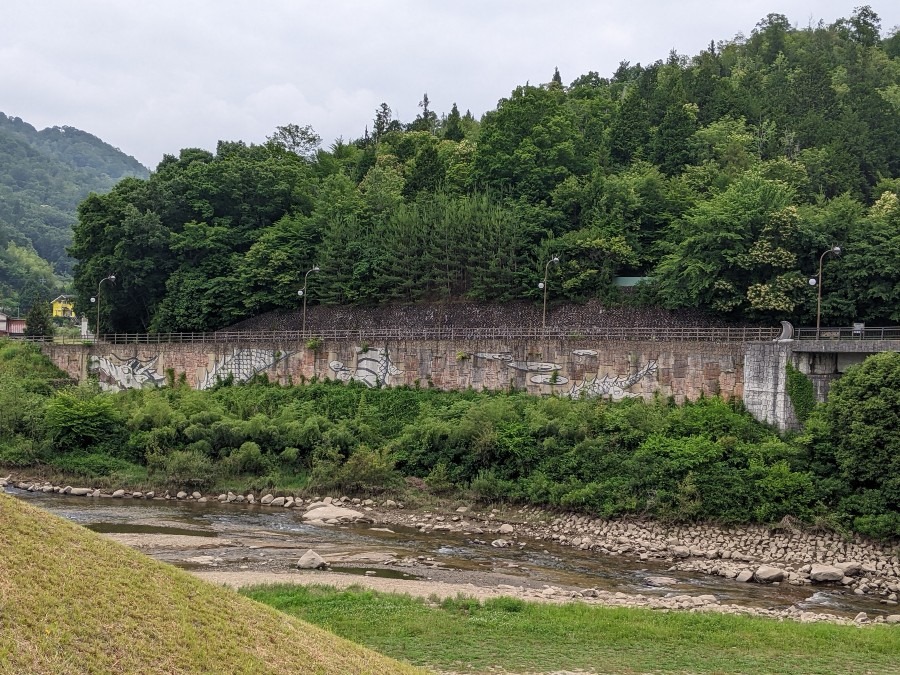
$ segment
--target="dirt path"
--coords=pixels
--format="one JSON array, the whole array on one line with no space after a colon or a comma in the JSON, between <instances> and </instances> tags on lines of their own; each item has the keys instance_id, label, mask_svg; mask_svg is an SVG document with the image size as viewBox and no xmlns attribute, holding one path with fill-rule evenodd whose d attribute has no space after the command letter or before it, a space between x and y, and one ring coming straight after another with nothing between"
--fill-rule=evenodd
<instances>
[{"instance_id":1,"label":"dirt path","mask_svg":"<svg viewBox=\"0 0 900 675\"><path fill-rule=\"evenodd\" d=\"M270 572L244 571L235 572L223 571L197 570L194 574L207 582L219 585L225 585L237 589L244 587L265 584L299 584L303 585L322 584L342 588L358 586L382 592L406 594L415 597L429 598L433 596L442 599L455 597L460 594L482 600L491 598L516 594L516 588L497 589L480 586L470 583L463 584L429 580L406 580L343 574L323 571Z\"/></svg>"}]
</instances>

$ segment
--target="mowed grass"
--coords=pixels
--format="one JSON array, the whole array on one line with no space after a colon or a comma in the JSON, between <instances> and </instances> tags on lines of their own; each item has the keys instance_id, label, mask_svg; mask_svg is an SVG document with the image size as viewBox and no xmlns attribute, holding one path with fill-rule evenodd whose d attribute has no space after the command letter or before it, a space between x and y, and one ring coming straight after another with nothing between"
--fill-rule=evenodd
<instances>
[{"instance_id":1,"label":"mowed grass","mask_svg":"<svg viewBox=\"0 0 900 675\"><path fill-rule=\"evenodd\" d=\"M471 599L446 600L438 606L409 596L384 594L358 588L342 590L318 586L309 587L286 585L244 589L243 594L396 658L433 669L457 672L484 672L499 668L511 672L551 672L561 670L638 673L900 673L900 627L878 626L863 628L825 624L805 624L711 613L665 613L649 610L599 607L582 604L553 605L502 598L481 603Z\"/></svg>"},{"instance_id":2,"label":"mowed grass","mask_svg":"<svg viewBox=\"0 0 900 675\"><path fill-rule=\"evenodd\" d=\"M0 494L0 673L314 673L342 675L348 673L410 673L419 671L230 591L201 581L185 572L145 556L23 502Z\"/></svg>"}]
</instances>

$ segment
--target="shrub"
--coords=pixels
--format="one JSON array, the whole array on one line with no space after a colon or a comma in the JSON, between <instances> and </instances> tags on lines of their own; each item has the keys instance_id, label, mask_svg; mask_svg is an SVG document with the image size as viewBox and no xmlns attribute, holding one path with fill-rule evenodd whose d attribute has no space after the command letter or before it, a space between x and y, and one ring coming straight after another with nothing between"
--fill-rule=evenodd
<instances>
[{"instance_id":1,"label":"shrub","mask_svg":"<svg viewBox=\"0 0 900 675\"><path fill-rule=\"evenodd\" d=\"M167 455L162 463L162 470L166 483L174 486L200 488L207 487L213 483L215 477L213 464L207 456L197 450L176 450Z\"/></svg>"}]
</instances>

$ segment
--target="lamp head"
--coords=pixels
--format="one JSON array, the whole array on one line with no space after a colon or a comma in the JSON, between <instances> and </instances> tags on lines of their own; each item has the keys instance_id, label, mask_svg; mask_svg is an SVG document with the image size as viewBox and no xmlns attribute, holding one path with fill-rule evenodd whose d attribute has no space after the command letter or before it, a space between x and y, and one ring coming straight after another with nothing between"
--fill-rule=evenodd
<instances>
[{"instance_id":1,"label":"lamp head","mask_svg":"<svg viewBox=\"0 0 900 675\"><path fill-rule=\"evenodd\" d=\"M554 256L551 260L552 263L559 263L560 261L559 257L558 256Z\"/></svg>"},{"instance_id":2,"label":"lamp head","mask_svg":"<svg viewBox=\"0 0 900 675\"><path fill-rule=\"evenodd\" d=\"M304 295L304 291L303 289L299 289L297 293L298 297L302 297Z\"/></svg>"},{"instance_id":3,"label":"lamp head","mask_svg":"<svg viewBox=\"0 0 900 675\"><path fill-rule=\"evenodd\" d=\"M91 296L90 301L91 303L95 303L96 301L96 297Z\"/></svg>"},{"instance_id":4,"label":"lamp head","mask_svg":"<svg viewBox=\"0 0 900 675\"><path fill-rule=\"evenodd\" d=\"M817 285L817 279L814 277L812 277L808 279L808 284L813 287Z\"/></svg>"},{"instance_id":5,"label":"lamp head","mask_svg":"<svg viewBox=\"0 0 900 675\"><path fill-rule=\"evenodd\" d=\"M538 284L538 288L541 289L545 288L544 287L544 283L543 282L539 282Z\"/></svg>"},{"instance_id":6,"label":"lamp head","mask_svg":"<svg viewBox=\"0 0 900 675\"><path fill-rule=\"evenodd\" d=\"M115 282L116 278L117 277L113 274L112 274L108 277L111 282Z\"/></svg>"},{"instance_id":7,"label":"lamp head","mask_svg":"<svg viewBox=\"0 0 900 675\"><path fill-rule=\"evenodd\" d=\"M840 256L842 252L841 248L837 246L833 246L831 250L832 253L836 256Z\"/></svg>"},{"instance_id":8,"label":"lamp head","mask_svg":"<svg viewBox=\"0 0 900 675\"><path fill-rule=\"evenodd\" d=\"M311 271L315 272L319 272L320 271L320 267L316 265L314 265Z\"/></svg>"}]
</instances>

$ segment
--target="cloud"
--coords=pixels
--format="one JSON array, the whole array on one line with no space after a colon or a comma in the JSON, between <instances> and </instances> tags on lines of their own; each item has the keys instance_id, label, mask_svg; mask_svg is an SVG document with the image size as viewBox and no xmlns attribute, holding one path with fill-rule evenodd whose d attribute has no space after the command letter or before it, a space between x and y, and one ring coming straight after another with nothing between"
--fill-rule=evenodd
<instances>
[{"instance_id":1,"label":"cloud","mask_svg":"<svg viewBox=\"0 0 900 675\"><path fill-rule=\"evenodd\" d=\"M346 140L361 136L380 102L386 101L403 121L412 120L426 91L436 112L446 113L454 102L480 116L519 84L547 82L558 66L566 83L591 70L608 77L622 60L645 63L665 58L671 49L691 56L714 41L731 39L738 32L749 34L758 21L772 10L771 1L724 2L635 0L631 3L582 0L548 3L543 0L459 0L453 3L428 3L409 0L343 0L327 4L305 0L270 0L253 4L236 0L159 1L152 3L117 3L106 0L28 0L6 0L0 30L0 111L20 117L36 126L69 125L89 131L153 167L165 153L176 153L183 147L214 148L218 139L262 142L281 123L311 124L328 143L340 135ZM827 23L853 12L850 6L830 0L782 0L777 9L800 27L823 18ZM886 27L900 23L900 7L884 2L872 4Z\"/></svg>"}]
</instances>

